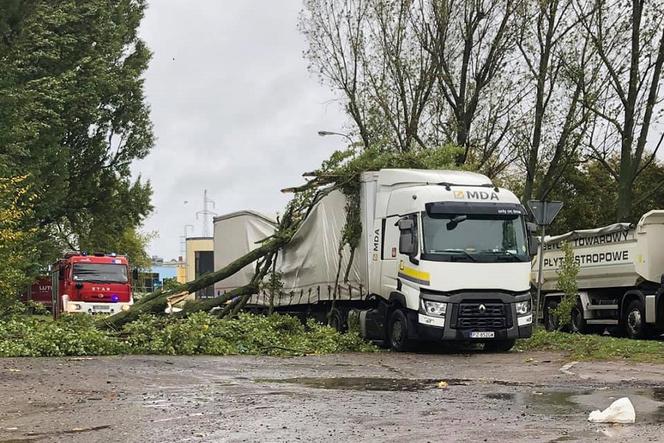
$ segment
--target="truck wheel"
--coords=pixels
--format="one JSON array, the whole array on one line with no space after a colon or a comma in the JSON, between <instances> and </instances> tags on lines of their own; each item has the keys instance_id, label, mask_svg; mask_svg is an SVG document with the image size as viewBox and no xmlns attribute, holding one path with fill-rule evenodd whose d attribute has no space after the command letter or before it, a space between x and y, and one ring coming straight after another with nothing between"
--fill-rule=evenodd
<instances>
[{"instance_id":1,"label":"truck wheel","mask_svg":"<svg viewBox=\"0 0 664 443\"><path fill-rule=\"evenodd\" d=\"M515 344L516 340L514 339L509 339L505 340L497 340L493 341L485 342L484 347L484 351L489 352L507 352L511 350Z\"/></svg>"},{"instance_id":2,"label":"truck wheel","mask_svg":"<svg viewBox=\"0 0 664 443\"><path fill-rule=\"evenodd\" d=\"M338 309L334 308L328 313L328 325L334 329L339 332L345 332L346 327L342 313Z\"/></svg>"},{"instance_id":3,"label":"truck wheel","mask_svg":"<svg viewBox=\"0 0 664 443\"><path fill-rule=\"evenodd\" d=\"M586 321L583 316L583 311L580 305L577 305L572 308L570 316L571 316L570 323L570 333L576 333L583 334L587 331L587 326Z\"/></svg>"},{"instance_id":4,"label":"truck wheel","mask_svg":"<svg viewBox=\"0 0 664 443\"><path fill-rule=\"evenodd\" d=\"M550 299L546 301L544 309L544 323L546 331L556 331L559 329L560 325L559 319L557 317L554 312L558 305L558 300Z\"/></svg>"},{"instance_id":5,"label":"truck wheel","mask_svg":"<svg viewBox=\"0 0 664 443\"><path fill-rule=\"evenodd\" d=\"M400 309L397 309L392 312L388 325L388 338L391 348L395 351L400 352L404 352L409 350L411 346L411 342L408 338L408 322L406 316Z\"/></svg>"},{"instance_id":6,"label":"truck wheel","mask_svg":"<svg viewBox=\"0 0 664 443\"><path fill-rule=\"evenodd\" d=\"M644 305L640 299L636 299L629 304L624 317L625 332L629 338L636 339L642 339L647 338L650 334L649 329L645 322L645 318Z\"/></svg>"}]
</instances>

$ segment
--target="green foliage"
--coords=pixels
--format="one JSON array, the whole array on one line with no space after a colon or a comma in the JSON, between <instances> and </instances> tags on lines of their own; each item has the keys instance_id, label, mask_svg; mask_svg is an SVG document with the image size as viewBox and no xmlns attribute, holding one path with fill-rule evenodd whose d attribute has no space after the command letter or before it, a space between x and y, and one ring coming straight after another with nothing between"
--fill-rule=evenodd
<instances>
[{"instance_id":1,"label":"green foliage","mask_svg":"<svg viewBox=\"0 0 664 443\"><path fill-rule=\"evenodd\" d=\"M560 332L548 332L542 329L536 329L531 338L517 341L517 348L521 351L543 351L566 352L571 360L610 360L623 359L638 362L649 362L664 363L664 343L660 341L648 340L639 340L593 335L571 334Z\"/></svg>"},{"instance_id":2,"label":"green foliage","mask_svg":"<svg viewBox=\"0 0 664 443\"><path fill-rule=\"evenodd\" d=\"M570 242L564 242L561 247L564 256L560 268L557 272L558 276L557 288L565 294L553 314L558 318L558 323L560 328L569 326L571 321L571 311L576 306L578 296L577 277L579 270L579 265L574 256L574 251Z\"/></svg>"},{"instance_id":3,"label":"green foliage","mask_svg":"<svg viewBox=\"0 0 664 443\"><path fill-rule=\"evenodd\" d=\"M163 284L162 291L167 292L171 291L178 290L182 287L181 286L180 282L179 284L176 277L171 277L173 278L164 278L163 280Z\"/></svg>"},{"instance_id":4,"label":"green foliage","mask_svg":"<svg viewBox=\"0 0 664 443\"><path fill-rule=\"evenodd\" d=\"M122 0L111 2L102 0L60 1L34 0L0 2L0 63L4 72L0 79L0 176L28 175L27 184L35 192L31 217L24 221L24 226L38 227L36 240L44 266L57 257L63 249L83 247L87 249L115 249L125 236L133 233L152 209L150 202L152 192L149 183L131 177L130 165L133 160L145 157L153 145L152 127L143 91L143 75L151 54L137 34L145 6L145 0Z\"/></svg>"},{"instance_id":5,"label":"green foliage","mask_svg":"<svg viewBox=\"0 0 664 443\"><path fill-rule=\"evenodd\" d=\"M546 199L553 200L559 200L564 202L564 206L552 225L550 233L563 233L577 229L585 229L607 225L615 222L616 218L617 196L618 191L614 178L598 160L590 159L573 167L569 167ZM664 163L655 161L646 167L633 184L635 199L630 218L624 221L637 223L641 216L650 210L664 208L664 192L655 186L664 182ZM617 168L619 163L617 158L606 159L610 165Z\"/></svg>"},{"instance_id":6,"label":"green foliage","mask_svg":"<svg viewBox=\"0 0 664 443\"><path fill-rule=\"evenodd\" d=\"M40 316L49 315L48 309L41 303L30 300L26 302L19 301L17 297L0 297L0 322L21 317L25 315L35 315Z\"/></svg>"},{"instance_id":7,"label":"green foliage","mask_svg":"<svg viewBox=\"0 0 664 443\"><path fill-rule=\"evenodd\" d=\"M273 268L268 274L267 281L263 281L260 285L263 291L267 291L269 295L269 306L270 314L273 312L274 306L275 297L278 297L284 286L282 279L282 273L277 271Z\"/></svg>"},{"instance_id":8,"label":"green foliage","mask_svg":"<svg viewBox=\"0 0 664 443\"><path fill-rule=\"evenodd\" d=\"M82 315L68 315L57 321L33 317L16 317L0 322L0 357L19 356L109 355L114 354L222 355L248 354L253 355L281 355L323 354L337 352L371 352L377 349L364 341L356 333L341 334L333 329L311 321L305 326L295 317L274 314L269 316L242 314L233 319L221 319L206 313L195 313L184 319L172 317L143 316L138 320L126 325L120 334L101 331L95 328L93 317Z\"/></svg>"},{"instance_id":9,"label":"green foliage","mask_svg":"<svg viewBox=\"0 0 664 443\"><path fill-rule=\"evenodd\" d=\"M392 168L433 169L456 169L455 160L464 150L451 145L446 145L437 148L412 150L405 152L399 152L384 146L373 146L369 148L359 150L354 147L333 153L330 158L323 163L320 169L314 172L319 177L333 177L336 184L344 193L347 198L346 210L347 214L346 223L343 231L341 248L347 244L353 251L359 245L362 229L360 217L360 181L362 173L369 171L377 171L383 169Z\"/></svg>"},{"instance_id":10,"label":"green foliage","mask_svg":"<svg viewBox=\"0 0 664 443\"><path fill-rule=\"evenodd\" d=\"M241 314L235 319L219 319L207 313L196 313L183 320L175 320L161 317L147 316L125 326L125 331L129 337L128 342L133 352L162 354L185 355L205 354L212 355L247 354L274 355L310 354L322 354L334 352L369 351L375 349L356 334L340 334L333 329L311 321L305 327L297 318L275 314L268 316Z\"/></svg>"},{"instance_id":11,"label":"green foliage","mask_svg":"<svg viewBox=\"0 0 664 443\"><path fill-rule=\"evenodd\" d=\"M64 316L61 320L56 322L43 318L28 317L14 318L0 323L0 357L15 356L58 356L81 355L111 355L125 352L127 348L126 344L111 336L94 328L92 316L79 315L75 316Z\"/></svg>"},{"instance_id":12,"label":"green foliage","mask_svg":"<svg viewBox=\"0 0 664 443\"><path fill-rule=\"evenodd\" d=\"M0 308L8 313L17 295L28 286L31 281L30 271L34 266L34 261L36 257L36 249L34 244L35 230L25 227L25 220L31 216L32 212L30 208L34 195L25 184L27 177L0 178Z\"/></svg>"}]
</instances>

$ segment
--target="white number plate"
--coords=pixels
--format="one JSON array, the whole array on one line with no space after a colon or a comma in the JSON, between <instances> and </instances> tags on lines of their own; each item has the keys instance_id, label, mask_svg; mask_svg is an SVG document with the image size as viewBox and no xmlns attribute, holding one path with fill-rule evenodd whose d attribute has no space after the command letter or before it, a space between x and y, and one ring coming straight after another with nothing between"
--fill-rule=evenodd
<instances>
[{"instance_id":1,"label":"white number plate","mask_svg":"<svg viewBox=\"0 0 664 443\"><path fill-rule=\"evenodd\" d=\"M495 332L493 331L472 331L470 334L470 338L475 338L479 339L486 338L494 338L495 336Z\"/></svg>"},{"instance_id":2,"label":"white number plate","mask_svg":"<svg viewBox=\"0 0 664 443\"><path fill-rule=\"evenodd\" d=\"M96 311L108 311L110 310L110 306L106 305L93 305L93 310Z\"/></svg>"}]
</instances>

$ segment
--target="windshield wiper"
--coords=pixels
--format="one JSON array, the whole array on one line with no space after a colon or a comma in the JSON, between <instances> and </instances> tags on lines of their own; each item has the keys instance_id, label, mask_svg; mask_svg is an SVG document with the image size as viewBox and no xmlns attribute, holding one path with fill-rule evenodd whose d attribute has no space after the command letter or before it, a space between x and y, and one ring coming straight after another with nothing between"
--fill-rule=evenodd
<instances>
[{"instance_id":1,"label":"windshield wiper","mask_svg":"<svg viewBox=\"0 0 664 443\"><path fill-rule=\"evenodd\" d=\"M477 262L477 259L472 255L466 251L462 249L445 249L438 251L434 251L437 253L453 253L460 254L464 255L472 261Z\"/></svg>"},{"instance_id":2,"label":"windshield wiper","mask_svg":"<svg viewBox=\"0 0 664 443\"><path fill-rule=\"evenodd\" d=\"M498 256L496 258L497 260L507 258L512 259L516 259L516 261L522 261L521 257L518 255L508 250L502 249L498 250L486 250L481 252L486 252L491 253ZM497 255L499 254L504 254L502 255Z\"/></svg>"}]
</instances>

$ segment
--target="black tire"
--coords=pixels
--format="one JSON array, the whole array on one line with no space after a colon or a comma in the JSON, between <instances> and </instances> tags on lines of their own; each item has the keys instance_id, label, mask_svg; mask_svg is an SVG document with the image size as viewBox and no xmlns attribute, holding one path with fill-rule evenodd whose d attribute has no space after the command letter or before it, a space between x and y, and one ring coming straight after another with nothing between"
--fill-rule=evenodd
<instances>
[{"instance_id":1,"label":"black tire","mask_svg":"<svg viewBox=\"0 0 664 443\"><path fill-rule=\"evenodd\" d=\"M396 309L391 313L388 325L388 341L392 350L399 352L405 352L411 349L412 344L408 337L408 322L406 316L401 309Z\"/></svg>"},{"instance_id":2,"label":"black tire","mask_svg":"<svg viewBox=\"0 0 664 443\"><path fill-rule=\"evenodd\" d=\"M640 299L636 299L630 302L624 314L623 320L625 333L626 333L627 337L634 339L643 339L647 338L651 335L651 331L645 322L645 309L643 303Z\"/></svg>"},{"instance_id":3,"label":"black tire","mask_svg":"<svg viewBox=\"0 0 664 443\"><path fill-rule=\"evenodd\" d=\"M333 308L328 314L328 325L336 330L340 332L346 332L346 323L343 315L339 309Z\"/></svg>"},{"instance_id":4,"label":"black tire","mask_svg":"<svg viewBox=\"0 0 664 443\"><path fill-rule=\"evenodd\" d=\"M559 302L557 299L549 299L545 302L544 313L544 324L546 331L557 331L560 327L560 323L558 317L553 313L558 306Z\"/></svg>"},{"instance_id":5,"label":"black tire","mask_svg":"<svg viewBox=\"0 0 664 443\"><path fill-rule=\"evenodd\" d=\"M505 340L497 340L493 341L485 342L484 347L484 352L507 352L511 350L515 344L516 340L514 339L507 339Z\"/></svg>"},{"instance_id":6,"label":"black tire","mask_svg":"<svg viewBox=\"0 0 664 443\"><path fill-rule=\"evenodd\" d=\"M580 304L578 304L572 308L570 316L570 333L576 333L583 334L587 332L587 325L586 321L583 316L583 310Z\"/></svg>"}]
</instances>

